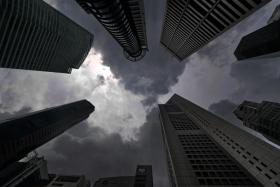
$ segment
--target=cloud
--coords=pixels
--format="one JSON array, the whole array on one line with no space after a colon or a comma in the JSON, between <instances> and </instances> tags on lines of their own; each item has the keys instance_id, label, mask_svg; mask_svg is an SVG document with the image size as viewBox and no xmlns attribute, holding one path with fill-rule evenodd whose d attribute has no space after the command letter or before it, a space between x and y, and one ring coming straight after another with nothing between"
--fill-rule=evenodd
<instances>
[{"instance_id":1,"label":"cloud","mask_svg":"<svg viewBox=\"0 0 280 187\"><path fill-rule=\"evenodd\" d=\"M96 106L96 110L89 120L91 126L100 127L108 133L119 133L125 140L134 139L138 129L145 121L146 112L141 102L144 97L140 95L136 95L125 89L120 80L116 78L109 67L105 65L101 54L92 49L82 66L79 70L73 70L71 75L41 72L17 70L8 70L10 75L6 76L6 69L1 70L4 74L1 80L1 90L0 99L3 110L9 113L12 113L26 107L30 108L33 110L38 110L63 104L83 99L87 99ZM134 116L128 120L123 120L124 116Z\"/></svg>"},{"instance_id":2,"label":"cloud","mask_svg":"<svg viewBox=\"0 0 280 187\"><path fill-rule=\"evenodd\" d=\"M122 137L117 133L107 134L101 127L93 127L86 121L74 127L45 146L40 149L40 153L46 157L51 172L67 174L85 174L90 179L94 181L101 177L107 177L129 175L134 175L135 169L137 164L152 164L154 175L154 182L155 186L168 187L167 169L165 165L165 158L161 138L160 125L158 119L158 111L154 108L149 114L144 125L140 127L137 140L123 141Z\"/></svg>"},{"instance_id":3,"label":"cloud","mask_svg":"<svg viewBox=\"0 0 280 187\"><path fill-rule=\"evenodd\" d=\"M272 5L258 13L211 43L199 52L183 62L179 62L159 43L165 3L158 1L145 1L147 28L149 51L142 61L134 63L127 61L123 55L122 50L110 35L91 15L87 15L73 0L46 1L94 34L94 46L82 67L78 70L74 70L71 75L51 73L0 69L0 99L1 105L0 112L6 112L3 116L28 108L33 111L63 104L81 99L88 99L96 106L96 110L88 120L76 126L39 149L41 154L46 156L49 163L50 170L55 173L72 174L86 174L87 177L95 180L99 177L133 174L137 163L153 164L155 186L163 187L168 186L166 170L166 164L163 151L157 110L153 108L159 96L176 92L205 107L226 98L238 104L243 91L247 97L251 97L255 91L262 91L251 84L260 84L256 81L247 77L251 67L239 64L231 65L235 60L232 54L234 49L242 35L263 25L271 10ZM269 68L259 67L258 72L263 68L275 76L276 71ZM265 78L270 74L262 72L261 75L251 75L257 78ZM275 100L277 100L278 89L274 86L267 89L271 91L275 88ZM270 79L275 86L278 77L274 76ZM219 111L219 104L212 106L213 110ZM267 86L268 82L262 81L260 85ZM265 96L258 96L257 100ZM239 77L245 78L244 82ZM166 102L166 98L161 100Z\"/></svg>"},{"instance_id":4,"label":"cloud","mask_svg":"<svg viewBox=\"0 0 280 187\"><path fill-rule=\"evenodd\" d=\"M233 97L236 101L241 102L244 100L250 100L258 102L265 100L280 102L279 93L280 95L280 89L279 85L280 79L280 58L272 58L274 59L258 60L253 60L243 61L233 64L230 74L238 83L238 86L233 94Z\"/></svg>"},{"instance_id":5,"label":"cloud","mask_svg":"<svg viewBox=\"0 0 280 187\"><path fill-rule=\"evenodd\" d=\"M160 100L162 102L166 101L173 93L177 93L182 96L206 108L207 108L213 103L221 101L219 100L227 99L236 102L240 101L233 95L242 83L241 78L237 79L232 76L232 69L239 64L234 56L234 52L241 38L245 35L254 31L259 28L265 26L267 21L275 7L279 2L278 0L274 0L254 13L232 28L224 33L197 52L190 57L182 75L180 75L178 83L176 85L172 86L169 93L161 97ZM251 84L257 84L256 78L256 82Z\"/></svg>"},{"instance_id":6,"label":"cloud","mask_svg":"<svg viewBox=\"0 0 280 187\"><path fill-rule=\"evenodd\" d=\"M240 120L237 119L233 113L233 112L238 106L238 105L228 100L222 100L209 106L208 110L219 116L232 123L236 125L241 125L241 124Z\"/></svg>"}]
</instances>

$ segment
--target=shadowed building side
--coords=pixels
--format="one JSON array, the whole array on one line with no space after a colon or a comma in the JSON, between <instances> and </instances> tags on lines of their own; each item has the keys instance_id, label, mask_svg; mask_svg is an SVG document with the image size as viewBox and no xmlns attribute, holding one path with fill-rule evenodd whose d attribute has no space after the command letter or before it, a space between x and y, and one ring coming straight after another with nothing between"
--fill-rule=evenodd
<instances>
[{"instance_id":1,"label":"shadowed building side","mask_svg":"<svg viewBox=\"0 0 280 187\"><path fill-rule=\"evenodd\" d=\"M214 1L188 0L167 0L166 10L163 25L161 37L161 43L175 56L180 60L182 60L196 52L201 48L220 35L269 2L270 0L219 0Z\"/></svg>"},{"instance_id":2,"label":"shadowed building side","mask_svg":"<svg viewBox=\"0 0 280 187\"><path fill-rule=\"evenodd\" d=\"M72 68L78 69L82 64L91 48L93 40L93 35L83 28L41 0L30 0L26 1L12 0L7 1L1 0L0 13L0 68L8 68L30 70L64 73L71 73Z\"/></svg>"},{"instance_id":3,"label":"shadowed building side","mask_svg":"<svg viewBox=\"0 0 280 187\"><path fill-rule=\"evenodd\" d=\"M145 21L144 4L143 0L105 0L107 1L99 0L76 0L79 5L88 13L94 15L95 17L114 38L124 50L124 54L128 60L133 61L137 61L143 58L148 48L147 46L146 29Z\"/></svg>"},{"instance_id":4,"label":"shadowed building side","mask_svg":"<svg viewBox=\"0 0 280 187\"><path fill-rule=\"evenodd\" d=\"M272 22L268 25L253 32L243 37L240 42L234 53L235 57L239 60L242 60L256 57L260 58L261 57L279 57L280 55L280 20Z\"/></svg>"},{"instance_id":5,"label":"shadowed building side","mask_svg":"<svg viewBox=\"0 0 280 187\"><path fill-rule=\"evenodd\" d=\"M90 114L94 111L95 107L89 102L85 100L79 101L64 105L35 112L22 116L18 116L14 118L6 120L0 123L0 169L14 162L23 158L30 152L52 139L61 134L66 130L70 128L76 124L88 118Z\"/></svg>"},{"instance_id":6,"label":"shadowed building side","mask_svg":"<svg viewBox=\"0 0 280 187\"><path fill-rule=\"evenodd\" d=\"M226 121L210 112L187 100L175 94L166 104L159 105L161 122L169 172L170 182L172 187L188 187L211 186L240 186L244 187L263 186L280 186L280 150L268 143L240 128Z\"/></svg>"},{"instance_id":7,"label":"shadowed building side","mask_svg":"<svg viewBox=\"0 0 280 187\"><path fill-rule=\"evenodd\" d=\"M239 105L237 109L233 112L239 120L240 119L243 123L243 125L256 131L262 134L271 141L275 143L276 144L280 145L280 104L272 102L264 101L260 103L257 103L249 101L244 101L243 103Z\"/></svg>"},{"instance_id":8,"label":"shadowed building side","mask_svg":"<svg viewBox=\"0 0 280 187\"><path fill-rule=\"evenodd\" d=\"M66 187L90 187L90 181L86 179L84 175L65 175L49 174L47 166L47 161L43 157L39 157L36 155L29 158L25 161L16 162L10 165L5 169L0 171L0 183L1 187L53 187L57 186Z\"/></svg>"},{"instance_id":9,"label":"shadowed building side","mask_svg":"<svg viewBox=\"0 0 280 187\"><path fill-rule=\"evenodd\" d=\"M125 176L115 177L101 178L97 181L95 183L93 187L153 187L153 181L152 166L150 165L138 165L137 167L135 176Z\"/></svg>"}]
</instances>

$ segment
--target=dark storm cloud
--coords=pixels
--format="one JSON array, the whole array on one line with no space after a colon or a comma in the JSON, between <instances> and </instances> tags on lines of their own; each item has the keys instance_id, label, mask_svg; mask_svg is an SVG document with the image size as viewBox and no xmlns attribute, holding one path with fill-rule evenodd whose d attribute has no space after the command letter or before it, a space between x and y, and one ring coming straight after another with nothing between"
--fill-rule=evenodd
<instances>
[{"instance_id":1,"label":"dark storm cloud","mask_svg":"<svg viewBox=\"0 0 280 187\"><path fill-rule=\"evenodd\" d=\"M96 20L92 15L86 15L82 9L73 1L69 2L69 0L56 1L57 8L70 17L85 27L93 33L95 37L93 46L96 50L101 52L104 60L104 64L110 66L111 70L117 78L120 78L121 82L123 82L126 88L134 93L146 96L144 103L147 104L153 104L157 99L157 95L168 93L170 87L178 82L178 76L182 74L184 70L185 64L184 62L180 62L167 51L160 43L160 36L162 25L165 2L157 1L145 1L145 7L148 43L149 50L144 58L138 62L130 62L124 57L122 49L118 44Z\"/></svg>"},{"instance_id":2,"label":"dark storm cloud","mask_svg":"<svg viewBox=\"0 0 280 187\"><path fill-rule=\"evenodd\" d=\"M96 180L100 177L106 177L128 175L134 175L135 169L137 164L152 164L154 173L154 182L155 186L163 187L167 186L167 181L165 163L165 157L163 151L163 146L161 140L160 125L158 121L158 113L157 109L153 109L147 117L147 122L141 127L138 135L139 139L134 141L124 142L123 141L119 134L106 134L102 129L89 127L87 122L82 123L69 130L68 133L61 136L55 141L52 150L56 153L47 157L50 170L56 173L71 174L86 174L87 177L93 180Z\"/></svg>"},{"instance_id":3,"label":"dark storm cloud","mask_svg":"<svg viewBox=\"0 0 280 187\"><path fill-rule=\"evenodd\" d=\"M20 110L13 113L5 112L0 112L0 121L5 120L10 118L14 118L14 117L23 115L28 113L32 111L31 108L24 108L20 109ZM6 109L1 103L0 105L0 110L1 110L5 111Z\"/></svg>"},{"instance_id":4,"label":"dark storm cloud","mask_svg":"<svg viewBox=\"0 0 280 187\"><path fill-rule=\"evenodd\" d=\"M154 179L156 187L163 187L168 186L166 170L165 155L162 149L162 144L157 110L153 109L147 116L146 123L139 129L138 140L123 142L122 137L118 134L107 134L102 128L91 127L91 124L84 122L69 130L68 133L57 138L53 143L53 147L41 151L47 158L50 170L55 173L72 174L86 174L86 177L95 180L100 177L123 175L133 175L137 164L152 164L154 171ZM187 59L183 62L178 62L160 43L160 36L164 11L165 1L157 0L145 0L148 43L149 51L141 61L133 63L126 60L124 56L121 48L104 28L96 21L94 17L85 13L74 1L64 0L53 1L57 8L75 21L91 31L95 36L93 47L102 54L105 65L109 66L116 77L119 78L126 88L134 93L143 95L145 98L142 102L143 105L150 106L156 102L159 95L168 93L171 86L177 83L179 75L183 73ZM200 58L209 58L209 63L220 66L231 64L235 59L233 55L233 50L241 36L239 31L244 33L245 23L237 26L233 36L234 32L224 35L210 45L206 47L199 52ZM246 71L242 65L233 65L231 74L241 85L235 95L241 95L246 89L247 84L253 84L251 79L247 78L243 83L240 77L246 77ZM228 101L222 101L211 106L210 109L219 114L225 116L230 116L234 104ZM61 94L46 93L46 97L52 100L68 94L61 88ZM255 89L251 88L249 93L253 93ZM59 87L58 83L50 86ZM129 120L129 117L124 116L124 120ZM49 88L49 93L53 90ZM256 20L252 19L252 23ZM259 76L255 74L251 76Z\"/></svg>"},{"instance_id":5,"label":"dark storm cloud","mask_svg":"<svg viewBox=\"0 0 280 187\"><path fill-rule=\"evenodd\" d=\"M276 58L272 59L260 60L255 60L233 63L231 71L231 75L234 79L238 81L239 88L235 91L234 95L234 99L241 102L244 100L250 100L260 102L258 101L266 100L280 102L280 97L279 99L280 91L280 85L279 87L280 79L280 58Z\"/></svg>"},{"instance_id":6,"label":"dark storm cloud","mask_svg":"<svg viewBox=\"0 0 280 187\"><path fill-rule=\"evenodd\" d=\"M139 129L138 140L124 142L119 134L106 134L101 128L94 128L85 122L70 130L68 135L63 135L55 141L51 150L54 154L42 151L43 155L46 155L49 162L49 167L51 171L58 173L86 174L87 178L95 178L120 175L133 175L137 164L152 164L154 172L154 180L155 186L162 187L168 186L166 168L165 158L162 147L161 135L157 109L153 109L147 116L146 123ZM114 75L122 82L127 90L144 96L143 105L150 106L156 103L158 95L168 93L171 86L177 83L178 77L184 72L185 63L179 62L167 51L160 44L160 36L165 3L160 1L145 1L146 20L149 50L144 58L139 62L132 63L126 60L124 56L121 48L101 25L96 21L94 17L85 13L74 1L64 0L52 1L58 9L92 32L95 36L94 45L95 50L101 53L105 65L109 66ZM124 120L128 120L134 115L124 116Z\"/></svg>"},{"instance_id":7,"label":"dark storm cloud","mask_svg":"<svg viewBox=\"0 0 280 187\"><path fill-rule=\"evenodd\" d=\"M238 106L238 105L228 100L222 100L209 106L208 110L219 116L232 123L237 125L241 125L241 124L240 120L237 119L233 113L233 112Z\"/></svg>"}]
</instances>

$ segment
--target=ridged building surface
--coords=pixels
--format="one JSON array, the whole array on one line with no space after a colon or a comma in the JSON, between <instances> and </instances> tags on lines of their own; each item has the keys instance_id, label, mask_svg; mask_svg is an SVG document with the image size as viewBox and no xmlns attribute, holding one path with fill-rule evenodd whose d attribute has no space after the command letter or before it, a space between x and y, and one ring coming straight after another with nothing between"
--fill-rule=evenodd
<instances>
[{"instance_id":1,"label":"ridged building surface","mask_svg":"<svg viewBox=\"0 0 280 187\"><path fill-rule=\"evenodd\" d=\"M81 65L86 57L91 47L93 40L93 35L53 8L41 0L0 0L0 67L3 68L10 68L30 70L64 73L71 73L72 68L78 69Z\"/></svg>"},{"instance_id":2,"label":"ridged building surface","mask_svg":"<svg viewBox=\"0 0 280 187\"><path fill-rule=\"evenodd\" d=\"M3 170L0 171L0 183L1 187L59 187L57 186L64 187L91 187L90 181L86 179L84 175L63 175L51 174L48 172L47 161L43 157L39 157L36 155L31 157L25 158L25 161L16 162L11 165Z\"/></svg>"},{"instance_id":3,"label":"ridged building surface","mask_svg":"<svg viewBox=\"0 0 280 187\"><path fill-rule=\"evenodd\" d=\"M182 60L191 55L224 32L236 24L270 1L270 0L204 0L167 0L166 10L161 37L161 43L180 60Z\"/></svg>"},{"instance_id":4,"label":"ridged building surface","mask_svg":"<svg viewBox=\"0 0 280 187\"><path fill-rule=\"evenodd\" d=\"M0 169L1 169L16 161L21 159L27 155L30 152L59 135L68 129L80 122L88 118L90 114L94 111L95 107L89 102L85 100L81 100L76 102L35 112L22 116L17 116L11 119L0 122Z\"/></svg>"},{"instance_id":5,"label":"ridged building surface","mask_svg":"<svg viewBox=\"0 0 280 187\"><path fill-rule=\"evenodd\" d=\"M93 187L153 187L153 177L152 166L150 165L138 165L137 167L135 176L125 176L113 177L101 178L96 181Z\"/></svg>"},{"instance_id":6,"label":"ridged building surface","mask_svg":"<svg viewBox=\"0 0 280 187\"><path fill-rule=\"evenodd\" d=\"M137 61L143 58L148 48L147 44L146 31L145 19L144 8L144 4L143 0L86 0L76 0L80 5L86 12L95 16L95 17L105 28L114 38L119 44L123 48L126 58L131 61Z\"/></svg>"},{"instance_id":7,"label":"ridged building surface","mask_svg":"<svg viewBox=\"0 0 280 187\"><path fill-rule=\"evenodd\" d=\"M264 101L260 103L253 102L249 101L244 101L243 103L239 105L237 109L234 112L237 118L243 121L244 126L248 127L262 134L270 140L279 145L280 145L280 104L272 102Z\"/></svg>"},{"instance_id":8,"label":"ridged building surface","mask_svg":"<svg viewBox=\"0 0 280 187\"><path fill-rule=\"evenodd\" d=\"M232 124L191 102L175 94L166 104L159 105L162 130L166 153L171 187L188 187L211 186L239 186L244 187L255 186L280 187L280 150L246 131Z\"/></svg>"}]
</instances>

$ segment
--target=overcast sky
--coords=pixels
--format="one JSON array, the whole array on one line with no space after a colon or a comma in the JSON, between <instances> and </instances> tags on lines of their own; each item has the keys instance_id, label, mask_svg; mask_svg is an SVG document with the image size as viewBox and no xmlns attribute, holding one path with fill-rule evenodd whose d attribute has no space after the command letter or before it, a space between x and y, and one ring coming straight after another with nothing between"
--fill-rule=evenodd
<instances>
[{"instance_id":1,"label":"overcast sky","mask_svg":"<svg viewBox=\"0 0 280 187\"><path fill-rule=\"evenodd\" d=\"M232 110L245 99L259 102L265 100L280 102L280 89L279 85L280 77L280 59L271 59L259 61L236 62L233 53L241 37L261 27L265 26L279 0L275 0L252 15L189 58L180 63L159 43L165 4L165 0L145 0L146 18L149 51L142 61L135 63L131 63L126 60L120 47L96 20L93 16L87 14L72 0L45 0L51 5L93 33L95 37L93 46L81 69L73 70L72 75L41 72L1 69L0 74L0 117L4 118L8 116L51 107L82 99L87 99L95 105L96 110L87 121L77 125L63 134L39 149L40 154L46 157L50 171L55 173L70 174L84 174L93 181L101 177L106 177L124 175L133 175L137 164L153 164L155 187L167 187L168 183L166 165L158 116L157 103L165 103L173 94L177 93L193 102L218 114L234 123L239 123L232 114Z\"/></svg>"}]
</instances>

